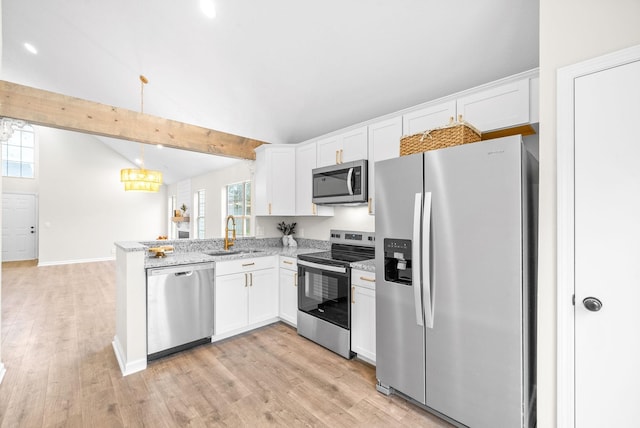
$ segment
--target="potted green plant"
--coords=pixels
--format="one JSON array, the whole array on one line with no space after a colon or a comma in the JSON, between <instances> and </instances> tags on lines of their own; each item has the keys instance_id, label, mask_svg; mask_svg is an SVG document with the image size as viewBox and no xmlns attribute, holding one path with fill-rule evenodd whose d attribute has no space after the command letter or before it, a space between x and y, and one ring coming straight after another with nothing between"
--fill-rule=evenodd
<instances>
[{"instance_id":1,"label":"potted green plant","mask_svg":"<svg viewBox=\"0 0 640 428\"><path fill-rule=\"evenodd\" d=\"M180 208L180 209L182 212L182 217L186 217L186 214L187 208L186 204L183 203Z\"/></svg>"},{"instance_id":2,"label":"potted green plant","mask_svg":"<svg viewBox=\"0 0 640 428\"><path fill-rule=\"evenodd\" d=\"M293 222L293 223L288 224L283 221L277 225L277 229L283 233L283 239L282 237L283 246L298 246L292 235L295 234L295 228L297 223Z\"/></svg>"}]
</instances>

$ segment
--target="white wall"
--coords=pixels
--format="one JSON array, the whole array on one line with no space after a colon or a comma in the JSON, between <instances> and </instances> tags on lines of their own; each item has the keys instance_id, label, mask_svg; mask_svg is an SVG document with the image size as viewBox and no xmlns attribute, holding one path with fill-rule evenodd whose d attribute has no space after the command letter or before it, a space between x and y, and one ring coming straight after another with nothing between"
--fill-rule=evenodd
<instances>
[{"instance_id":1,"label":"white wall","mask_svg":"<svg viewBox=\"0 0 640 428\"><path fill-rule=\"evenodd\" d=\"M555 427L556 403L556 275L556 101L556 74L558 68L572 64L640 43L640 26L637 21L640 16L640 0L613 0L605 2L597 0L540 0L540 206L538 325L538 427Z\"/></svg>"},{"instance_id":2,"label":"white wall","mask_svg":"<svg viewBox=\"0 0 640 428\"><path fill-rule=\"evenodd\" d=\"M256 218L258 237L279 237L283 234L276 229L277 224L283 221L287 223L297 222L294 238L301 238L325 240L329 240L329 233L331 229L337 229L370 232L375 231L375 217L368 214L368 207L366 205L353 207L343 206L335 206L333 217L260 217Z\"/></svg>"},{"instance_id":3,"label":"white wall","mask_svg":"<svg viewBox=\"0 0 640 428\"><path fill-rule=\"evenodd\" d=\"M132 167L129 162L103 144L93 136L50 128L36 127L40 151L39 184L39 264L50 264L97 260L115 257L114 241L150 240L166 232L166 185L159 193L125 192L120 179L120 169Z\"/></svg>"},{"instance_id":4,"label":"white wall","mask_svg":"<svg viewBox=\"0 0 640 428\"><path fill-rule=\"evenodd\" d=\"M224 169L214 171L198 176L189 178L191 195L187 204L190 213L193 214L193 194L200 190L205 190L205 209L206 213L205 230L205 238L222 238L224 235L224 227L223 222L226 210L226 206L223 197L226 193L226 185L249 180L252 180L253 167L254 161L238 161L238 163ZM178 184L173 184L168 186L167 195L178 195ZM191 217L190 231L194 232L195 219ZM178 206L182 205L179 199Z\"/></svg>"}]
</instances>

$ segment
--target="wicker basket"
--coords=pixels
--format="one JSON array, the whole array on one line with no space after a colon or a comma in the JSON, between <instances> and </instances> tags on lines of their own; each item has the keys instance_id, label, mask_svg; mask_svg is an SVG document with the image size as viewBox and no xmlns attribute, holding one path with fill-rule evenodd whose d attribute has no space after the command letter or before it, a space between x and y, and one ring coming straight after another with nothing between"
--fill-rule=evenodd
<instances>
[{"instance_id":1,"label":"wicker basket","mask_svg":"<svg viewBox=\"0 0 640 428\"><path fill-rule=\"evenodd\" d=\"M471 125L462 120L461 114L455 122L452 117L448 125L433 129L420 133L402 137L400 144L400 156L409 155L416 153L470 143L481 141L481 132Z\"/></svg>"}]
</instances>

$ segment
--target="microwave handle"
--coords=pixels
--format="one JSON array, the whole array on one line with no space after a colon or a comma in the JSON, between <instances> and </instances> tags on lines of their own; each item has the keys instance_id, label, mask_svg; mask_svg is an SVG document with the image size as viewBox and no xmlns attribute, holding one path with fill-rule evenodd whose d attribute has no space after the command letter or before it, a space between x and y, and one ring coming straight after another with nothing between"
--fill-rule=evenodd
<instances>
[{"instance_id":1,"label":"microwave handle","mask_svg":"<svg viewBox=\"0 0 640 428\"><path fill-rule=\"evenodd\" d=\"M353 186L352 182L353 178L353 173L354 167L350 168L349 169L347 177L347 186L349 195L353 195Z\"/></svg>"}]
</instances>

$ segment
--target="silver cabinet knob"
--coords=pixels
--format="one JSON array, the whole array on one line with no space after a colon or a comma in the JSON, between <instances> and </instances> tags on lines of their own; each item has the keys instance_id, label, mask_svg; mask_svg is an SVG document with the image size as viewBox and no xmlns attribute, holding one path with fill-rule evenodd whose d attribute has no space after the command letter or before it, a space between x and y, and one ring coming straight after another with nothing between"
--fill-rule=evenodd
<instances>
[{"instance_id":1,"label":"silver cabinet knob","mask_svg":"<svg viewBox=\"0 0 640 428\"><path fill-rule=\"evenodd\" d=\"M594 312L595 312L599 311L602 307L602 302L598 299L594 297L588 297L583 300L583 304L587 310Z\"/></svg>"}]
</instances>

